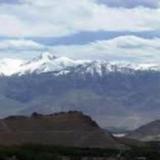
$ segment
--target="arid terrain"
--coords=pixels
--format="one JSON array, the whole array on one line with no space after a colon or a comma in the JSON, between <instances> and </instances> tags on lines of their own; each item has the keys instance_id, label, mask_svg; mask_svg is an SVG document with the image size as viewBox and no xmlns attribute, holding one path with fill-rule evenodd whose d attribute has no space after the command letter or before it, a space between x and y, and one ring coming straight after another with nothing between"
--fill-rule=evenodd
<instances>
[{"instance_id":1,"label":"arid terrain","mask_svg":"<svg viewBox=\"0 0 160 160\"><path fill-rule=\"evenodd\" d=\"M6 160L14 159L19 160L28 160L33 159L38 160L42 159L51 160L104 160L130 160L132 156L132 160L136 160L143 157L147 160L151 157L156 160L160 154L159 149L159 143L155 141L154 143L149 142L144 142L138 139L134 138L130 138L128 134L126 137L119 138L114 136L108 131L104 130L98 126L96 122L92 120L89 116L83 114L83 113L75 111L68 112L64 112L46 115L34 113L30 116L11 116L0 120L0 158Z\"/></svg>"}]
</instances>

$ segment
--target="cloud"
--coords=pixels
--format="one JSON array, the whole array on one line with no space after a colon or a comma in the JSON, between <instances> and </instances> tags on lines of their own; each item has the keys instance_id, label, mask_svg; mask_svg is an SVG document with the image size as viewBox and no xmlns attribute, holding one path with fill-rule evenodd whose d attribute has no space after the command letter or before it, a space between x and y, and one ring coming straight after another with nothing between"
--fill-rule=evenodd
<instances>
[{"instance_id":1,"label":"cloud","mask_svg":"<svg viewBox=\"0 0 160 160\"><path fill-rule=\"evenodd\" d=\"M148 63L159 62L160 58L160 51L159 53L160 47L160 38L150 39L146 39L134 36L122 36L109 40L107 40L99 41L85 45L81 45L63 46L58 46L51 49L52 51L58 55L64 55L68 56L72 58L88 59L92 59L97 60L95 59L114 61L122 61L131 62L144 63Z\"/></svg>"},{"instance_id":2,"label":"cloud","mask_svg":"<svg viewBox=\"0 0 160 160\"><path fill-rule=\"evenodd\" d=\"M97 2L105 4L108 6L113 7L117 7L132 8L138 7L140 6L150 8L159 8L160 6L160 1L158 0L97 0Z\"/></svg>"},{"instance_id":3,"label":"cloud","mask_svg":"<svg viewBox=\"0 0 160 160\"><path fill-rule=\"evenodd\" d=\"M23 2L20 0L0 0L0 4L15 4Z\"/></svg>"},{"instance_id":4,"label":"cloud","mask_svg":"<svg viewBox=\"0 0 160 160\"><path fill-rule=\"evenodd\" d=\"M147 39L134 36L121 36L108 40L104 40L93 42L88 44L80 45L69 45L51 46L40 44L31 40L6 40L0 41L0 52L1 56L6 57L6 52L8 57L13 57L30 58L38 55L45 51L49 51L57 56L64 56L75 59L90 59L95 60L100 59L98 60L118 61L122 61L140 63L159 63L160 59L160 38Z\"/></svg>"},{"instance_id":5,"label":"cloud","mask_svg":"<svg viewBox=\"0 0 160 160\"><path fill-rule=\"evenodd\" d=\"M34 50L39 51L47 49L47 47L41 44L39 44L31 40L26 40L20 39L22 40L6 40L0 41L0 50L3 51L9 50L12 51L16 51L14 50L19 51L27 51L31 50L32 51Z\"/></svg>"},{"instance_id":6,"label":"cloud","mask_svg":"<svg viewBox=\"0 0 160 160\"><path fill-rule=\"evenodd\" d=\"M48 51L48 46L46 46L42 44L36 42L32 40L20 39L9 39L5 40L0 40L0 58L9 58L18 59L30 59L30 58L40 54L46 51Z\"/></svg>"},{"instance_id":7,"label":"cloud","mask_svg":"<svg viewBox=\"0 0 160 160\"><path fill-rule=\"evenodd\" d=\"M96 2L96 0L79 0L81 1L69 0L24 0L23 3L13 5L5 4L0 5L0 36L15 36L24 37L28 36L37 37L61 37L79 32L104 31L144 31L159 30L160 26L160 9L138 8L129 9L125 8L114 8L103 5Z\"/></svg>"}]
</instances>

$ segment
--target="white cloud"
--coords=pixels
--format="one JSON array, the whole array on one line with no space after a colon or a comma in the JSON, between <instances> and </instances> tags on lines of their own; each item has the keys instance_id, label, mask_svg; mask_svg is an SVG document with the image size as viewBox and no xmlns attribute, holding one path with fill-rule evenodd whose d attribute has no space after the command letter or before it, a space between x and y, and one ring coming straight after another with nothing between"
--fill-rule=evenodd
<instances>
[{"instance_id":1,"label":"white cloud","mask_svg":"<svg viewBox=\"0 0 160 160\"><path fill-rule=\"evenodd\" d=\"M16 58L22 59L20 58L28 59L32 57L37 54L39 54L49 49L48 48L48 47L41 44L35 42L31 40L26 40L22 39L16 40L17 39L14 39L10 40L1 40L0 43L0 59L3 58L11 58L18 59Z\"/></svg>"},{"instance_id":2,"label":"white cloud","mask_svg":"<svg viewBox=\"0 0 160 160\"><path fill-rule=\"evenodd\" d=\"M38 43L31 40L26 40L22 39L16 40L6 40L0 41L0 51L1 57L14 57L30 58L38 55L45 51L49 51L57 56L64 56L75 59L90 59L95 60L99 59L102 60L117 61L121 61L145 63L151 63L155 62L159 63L160 59L160 38L148 39L146 39L134 36L122 36L109 40L97 41L93 43L82 45L70 45L50 46L46 46Z\"/></svg>"},{"instance_id":3,"label":"white cloud","mask_svg":"<svg viewBox=\"0 0 160 160\"><path fill-rule=\"evenodd\" d=\"M110 31L131 31L154 30L159 29L160 25L160 9L138 8L129 9L125 8L110 8L105 5L100 4L96 3L96 0L60 0L25 0L25 3L12 5L6 4L2 4L0 7L0 35L6 36L63 36L82 31L97 31L101 30Z\"/></svg>"},{"instance_id":4,"label":"white cloud","mask_svg":"<svg viewBox=\"0 0 160 160\"><path fill-rule=\"evenodd\" d=\"M6 40L0 41L0 50L5 50L3 51L8 50L12 51L19 50L23 50L27 51L30 50L34 51L32 50L38 50L36 51L47 49L47 47L38 43L35 42L31 40L26 40L20 39L22 40Z\"/></svg>"},{"instance_id":5,"label":"white cloud","mask_svg":"<svg viewBox=\"0 0 160 160\"><path fill-rule=\"evenodd\" d=\"M159 38L151 39L146 39L133 36L123 36L121 37L115 38L111 40L98 41L94 43L91 43L86 45L82 45L62 46L58 46L53 48L53 52L54 52L58 55L63 55L68 56L72 58L89 59L95 59L114 61L128 61L133 62L131 61L143 63L149 62L147 63L159 62L160 58L160 40Z\"/></svg>"}]
</instances>

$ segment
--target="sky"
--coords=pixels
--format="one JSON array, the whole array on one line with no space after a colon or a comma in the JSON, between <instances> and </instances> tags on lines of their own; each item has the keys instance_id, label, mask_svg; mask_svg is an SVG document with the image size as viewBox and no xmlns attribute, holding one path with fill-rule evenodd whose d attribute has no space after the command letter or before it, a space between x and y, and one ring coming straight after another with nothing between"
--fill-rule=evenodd
<instances>
[{"instance_id":1,"label":"sky","mask_svg":"<svg viewBox=\"0 0 160 160\"><path fill-rule=\"evenodd\" d=\"M0 0L0 57L21 58L28 59L36 56L44 52L48 51L58 56L66 56L75 59L86 59L116 61L122 61L142 63L160 63L160 0L33 0Z\"/></svg>"}]
</instances>

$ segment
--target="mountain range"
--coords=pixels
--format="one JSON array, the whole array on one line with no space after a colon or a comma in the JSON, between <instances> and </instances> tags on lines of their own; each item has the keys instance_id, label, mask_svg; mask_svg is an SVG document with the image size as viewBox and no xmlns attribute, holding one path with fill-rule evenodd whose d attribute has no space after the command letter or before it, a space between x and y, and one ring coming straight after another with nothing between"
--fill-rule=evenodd
<instances>
[{"instance_id":1,"label":"mountain range","mask_svg":"<svg viewBox=\"0 0 160 160\"><path fill-rule=\"evenodd\" d=\"M34 58L31 60L14 59L4 58L0 60L0 74L6 76L19 75L19 76L27 74L32 74L34 73L39 74L49 72L53 72L55 76L56 75L60 75L69 74L73 72L77 72L83 74L89 74L93 75L96 74L100 76L102 76L107 73L114 72L129 73L133 73L136 71L144 71L149 70L156 71L160 71L160 65L156 64L133 64L135 63L130 64L126 62L108 62L104 60L77 60L71 59L67 57L57 57L47 51L39 56Z\"/></svg>"},{"instance_id":2,"label":"mountain range","mask_svg":"<svg viewBox=\"0 0 160 160\"><path fill-rule=\"evenodd\" d=\"M18 114L27 115L33 112L46 113L74 110L82 111L90 115L104 128L112 127L135 128L152 120L159 119L160 107L160 102L159 98L160 94L160 64L131 64L119 62L112 62L96 60L97 61L87 60L75 60L65 57L57 57L49 53L45 53L31 60L9 59L0 59L0 116L5 117L9 115Z\"/></svg>"}]
</instances>

